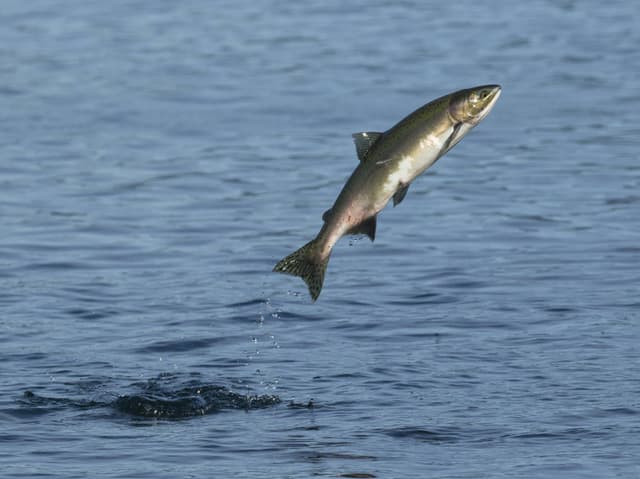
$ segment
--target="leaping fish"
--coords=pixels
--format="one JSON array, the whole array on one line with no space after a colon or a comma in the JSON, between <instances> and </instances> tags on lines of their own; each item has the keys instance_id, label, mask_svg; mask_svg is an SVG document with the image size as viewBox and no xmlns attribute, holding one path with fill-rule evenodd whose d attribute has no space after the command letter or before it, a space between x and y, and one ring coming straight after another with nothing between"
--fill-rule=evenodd
<instances>
[{"instance_id":1,"label":"leaping fish","mask_svg":"<svg viewBox=\"0 0 640 479\"><path fill-rule=\"evenodd\" d=\"M341 191L332 207L323 214L324 224L314 239L276 264L273 271L299 276L306 282L313 302L317 299L322 289L326 268L334 245L344 235L365 234L374 242L377 215L393 197L394 207L403 201L412 181L452 148L491 111L501 93L500 85L484 85L455 92L441 97L422 106L385 132L364 132L352 134L360 161Z\"/></svg>"}]
</instances>

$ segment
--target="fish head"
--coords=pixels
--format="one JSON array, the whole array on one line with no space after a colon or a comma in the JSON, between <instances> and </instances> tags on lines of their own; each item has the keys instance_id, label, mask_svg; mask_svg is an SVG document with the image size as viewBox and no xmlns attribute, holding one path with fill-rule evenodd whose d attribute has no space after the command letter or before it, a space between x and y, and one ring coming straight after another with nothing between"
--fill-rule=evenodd
<instances>
[{"instance_id":1,"label":"fish head","mask_svg":"<svg viewBox=\"0 0 640 479\"><path fill-rule=\"evenodd\" d=\"M501 93L501 87L498 85L485 85L458 91L452 95L449 106L449 113L455 122L460 122L474 126L478 124L490 112Z\"/></svg>"}]
</instances>

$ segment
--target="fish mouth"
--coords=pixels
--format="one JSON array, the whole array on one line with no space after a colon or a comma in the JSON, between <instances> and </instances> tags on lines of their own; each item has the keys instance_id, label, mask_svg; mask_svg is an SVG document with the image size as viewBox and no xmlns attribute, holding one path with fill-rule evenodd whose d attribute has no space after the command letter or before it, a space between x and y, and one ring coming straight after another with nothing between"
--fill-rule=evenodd
<instances>
[{"instance_id":1,"label":"fish mouth","mask_svg":"<svg viewBox=\"0 0 640 479\"><path fill-rule=\"evenodd\" d=\"M492 107L495 102L499 97L501 93L502 89L500 85L492 85L489 87L491 91L488 98L489 103L489 107Z\"/></svg>"},{"instance_id":2,"label":"fish mouth","mask_svg":"<svg viewBox=\"0 0 640 479\"><path fill-rule=\"evenodd\" d=\"M490 85L484 88L490 89L490 92L488 96L485 100L486 104L481 114L480 120L484 119L491 110L500 96L502 90L500 85Z\"/></svg>"}]
</instances>

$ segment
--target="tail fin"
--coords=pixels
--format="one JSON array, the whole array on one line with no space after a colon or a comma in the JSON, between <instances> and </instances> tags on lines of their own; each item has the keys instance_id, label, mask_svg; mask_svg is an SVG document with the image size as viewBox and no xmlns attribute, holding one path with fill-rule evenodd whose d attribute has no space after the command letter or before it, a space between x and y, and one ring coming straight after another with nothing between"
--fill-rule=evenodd
<instances>
[{"instance_id":1,"label":"tail fin","mask_svg":"<svg viewBox=\"0 0 640 479\"><path fill-rule=\"evenodd\" d=\"M326 269L329 259L329 255L325 258L318 258L316 251L316 241L314 240L308 243L276 264L273 271L301 277L307 285L313 301L317 299L320 294L322 287Z\"/></svg>"}]
</instances>

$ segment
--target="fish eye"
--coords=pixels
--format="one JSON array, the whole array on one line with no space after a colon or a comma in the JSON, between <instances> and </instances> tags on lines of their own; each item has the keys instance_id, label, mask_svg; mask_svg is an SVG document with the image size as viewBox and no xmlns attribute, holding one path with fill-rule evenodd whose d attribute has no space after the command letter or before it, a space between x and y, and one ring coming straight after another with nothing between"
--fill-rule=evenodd
<instances>
[{"instance_id":1,"label":"fish eye","mask_svg":"<svg viewBox=\"0 0 640 479\"><path fill-rule=\"evenodd\" d=\"M480 99L484 99L488 97L486 96L489 96L489 91L487 90L482 90L480 93Z\"/></svg>"}]
</instances>

